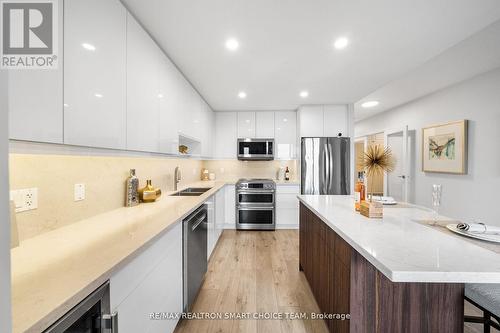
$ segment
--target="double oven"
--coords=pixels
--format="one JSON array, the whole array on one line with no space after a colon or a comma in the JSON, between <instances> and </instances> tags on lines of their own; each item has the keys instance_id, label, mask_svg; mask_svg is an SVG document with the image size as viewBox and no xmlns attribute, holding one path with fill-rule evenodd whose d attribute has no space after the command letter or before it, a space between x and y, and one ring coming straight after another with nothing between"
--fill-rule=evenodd
<instances>
[{"instance_id":1,"label":"double oven","mask_svg":"<svg viewBox=\"0 0 500 333\"><path fill-rule=\"evenodd\" d=\"M236 227L240 230L275 230L275 202L276 186L274 181L269 179L240 179L236 185Z\"/></svg>"}]
</instances>

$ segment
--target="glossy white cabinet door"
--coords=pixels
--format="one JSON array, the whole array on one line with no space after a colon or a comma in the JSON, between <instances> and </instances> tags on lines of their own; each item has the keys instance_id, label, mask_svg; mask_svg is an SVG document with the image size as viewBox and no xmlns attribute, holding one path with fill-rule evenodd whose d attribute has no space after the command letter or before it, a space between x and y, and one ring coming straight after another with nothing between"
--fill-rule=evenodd
<instances>
[{"instance_id":1,"label":"glossy white cabinet door","mask_svg":"<svg viewBox=\"0 0 500 333\"><path fill-rule=\"evenodd\" d=\"M255 126L255 112L248 112L244 111L246 112L237 112L238 124L238 138L255 138L256 133Z\"/></svg>"},{"instance_id":2,"label":"glossy white cabinet door","mask_svg":"<svg viewBox=\"0 0 500 333\"><path fill-rule=\"evenodd\" d=\"M127 18L127 76L126 80L127 84L127 149L141 151L156 152L160 151L160 114L159 79L160 75L159 71L163 54L155 43L132 16L128 13Z\"/></svg>"},{"instance_id":3,"label":"glossy white cabinet door","mask_svg":"<svg viewBox=\"0 0 500 333\"><path fill-rule=\"evenodd\" d=\"M214 196L211 196L205 203L207 207L208 218L206 219L208 220L207 224L207 260L209 260L215 245L216 239L215 215L215 200Z\"/></svg>"},{"instance_id":4,"label":"glossy white cabinet door","mask_svg":"<svg viewBox=\"0 0 500 333\"><path fill-rule=\"evenodd\" d=\"M255 115L256 122L255 126L256 138L275 138L275 119L274 112L268 111L261 112L256 112Z\"/></svg>"},{"instance_id":5,"label":"glossy white cabinet door","mask_svg":"<svg viewBox=\"0 0 500 333\"><path fill-rule=\"evenodd\" d=\"M8 86L9 138L19 140L55 143L63 143L63 47L63 16L64 12L63 8L64 2L60 0L58 2L59 38L59 60L57 69L47 70L14 70L4 71L8 79Z\"/></svg>"},{"instance_id":6,"label":"glossy white cabinet door","mask_svg":"<svg viewBox=\"0 0 500 333\"><path fill-rule=\"evenodd\" d=\"M64 70L64 143L68 144L121 149L126 148L126 29L127 12L119 0L65 0L64 52L65 63Z\"/></svg>"},{"instance_id":7,"label":"glossy white cabinet door","mask_svg":"<svg viewBox=\"0 0 500 333\"><path fill-rule=\"evenodd\" d=\"M213 157L214 150L215 130L215 118L214 113L211 109L207 103L203 102L202 130L203 134L202 143L201 141L202 147L202 156L210 158Z\"/></svg>"},{"instance_id":8,"label":"glossy white cabinet door","mask_svg":"<svg viewBox=\"0 0 500 333\"><path fill-rule=\"evenodd\" d=\"M178 74L178 70L166 56L160 58L159 96L158 94L159 102L160 132L159 131L160 143L160 151L164 153L177 154L179 142L178 131L180 119L177 107L178 100L176 85L176 77Z\"/></svg>"},{"instance_id":9,"label":"glossy white cabinet door","mask_svg":"<svg viewBox=\"0 0 500 333\"><path fill-rule=\"evenodd\" d=\"M223 231L225 222L225 187L224 187L218 191L215 196L215 206L216 212L215 216L216 232L217 240L218 240Z\"/></svg>"},{"instance_id":10,"label":"glossy white cabinet door","mask_svg":"<svg viewBox=\"0 0 500 333\"><path fill-rule=\"evenodd\" d=\"M291 159L296 158L297 126L296 122L297 116L296 111L278 111L274 113L275 117L275 155L277 159Z\"/></svg>"},{"instance_id":11,"label":"glossy white cabinet door","mask_svg":"<svg viewBox=\"0 0 500 333\"><path fill-rule=\"evenodd\" d=\"M348 119L347 114L347 105L325 105L323 109L324 111L324 124L323 122L324 130L324 136L329 137L336 137L340 134L345 137L349 137L350 136L347 130L347 123Z\"/></svg>"},{"instance_id":12,"label":"glossy white cabinet door","mask_svg":"<svg viewBox=\"0 0 500 333\"><path fill-rule=\"evenodd\" d=\"M225 220L226 228L230 228L234 229L236 227L235 222L236 224L236 210L235 185L230 184L225 186Z\"/></svg>"},{"instance_id":13,"label":"glossy white cabinet door","mask_svg":"<svg viewBox=\"0 0 500 333\"><path fill-rule=\"evenodd\" d=\"M299 222L298 215L299 217L299 206L298 202L297 197L300 193L300 185L291 184L283 185L278 184L276 192L276 224L278 228L298 228Z\"/></svg>"},{"instance_id":14,"label":"glossy white cabinet door","mask_svg":"<svg viewBox=\"0 0 500 333\"><path fill-rule=\"evenodd\" d=\"M237 131L237 112L215 112L215 158L224 159L235 159L237 156L237 140L238 136Z\"/></svg>"},{"instance_id":15,"label":"glossy white cabinet door","mask_svg":"<svg viewBox=\"0 0 500 333\"><path fill-rule=\"evenodd\" d=\"M323 129L323 123L324 119L323 110L323 106L302 106L299 110L299 117L300 137L315 137L324 136Z\"/></svg>"},{"instance_id":16,"label":"glossy white cabinet door","mask_svg":"<svg viewBox=\"0 0 500 333\"><path fill-rule=\"evenodd\" d=\"M154 321L149 318L150 314L156 312L182 312L182 223L177 223L152 245L111 277L110 282L110 294L112 311L118 311L118 324L120 333L151 332L173 332L177 321L173 320L162 320ZM156 264L151 265L152 261Z\"/></svg>"}]
</instances>

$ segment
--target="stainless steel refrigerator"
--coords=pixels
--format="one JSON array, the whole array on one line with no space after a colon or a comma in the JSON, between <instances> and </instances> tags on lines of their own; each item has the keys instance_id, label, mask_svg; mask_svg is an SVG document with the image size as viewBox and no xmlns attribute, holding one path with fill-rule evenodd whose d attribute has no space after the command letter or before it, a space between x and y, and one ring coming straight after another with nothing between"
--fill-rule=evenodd
<instances>
[{"instance_id":1,"label":"stainless steel refrigerator","mask_svg":"<svg viewBox=\"0 0 500 333\"><path fill-rule=\"evenodd\" d=\"M350 139L341 137L318 137L314 138L302 138L301 143L301 194L307 194L332 195L345 195L350 194Z\"/></svg>"}]
</instances>

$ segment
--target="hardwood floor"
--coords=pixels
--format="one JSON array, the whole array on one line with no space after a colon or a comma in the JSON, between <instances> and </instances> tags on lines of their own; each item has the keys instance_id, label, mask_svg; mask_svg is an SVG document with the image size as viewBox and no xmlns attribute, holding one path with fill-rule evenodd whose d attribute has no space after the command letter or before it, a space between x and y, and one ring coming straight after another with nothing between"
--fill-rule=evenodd
<instances>
[{"instance_id":1,"label":"hardwood floor","mask_svg":"<svg viewBox=\"0 0 500 333\"><path fill-rule=\"evenodd\" d=\"M272 313L293 313L298 315L302 313L318 313L319 310L303 273L299 272L298 245L298 230L278 230L274 232L225 230L210 260L205 281L193 308L192 312L243 313L257 314ZM218 320L184 320L179 323L175 333L228 332L257 333L284 333L295 332L328 333L327 327L322 320L300 319L283 319L272 320L238 319Z\"/></svg>"},{"instance_id":2,"label":"hardwood floor","mask_svg":"<svg viewBox=\"0 0 500 333\"><path fill-rule=\"evenodd\" d=\"M278 230L273 232L225 230L210 260L206 277L192 311L196 312L225 313L273 313L318 313L319 309L303 273L298 271L299 255L298 230ZM325 333L329 332L323 320L299 319L284 319L278 320L230 319L201 320L195 319L181 321L177 327L175 333L268 333L287 333L292 332ZM482 333L482 325L465 323L464 333ZM465 310L466 314L481 314L466 302ZM492 329L492 333L497 331Z\"/></svg>"}]
</instances>

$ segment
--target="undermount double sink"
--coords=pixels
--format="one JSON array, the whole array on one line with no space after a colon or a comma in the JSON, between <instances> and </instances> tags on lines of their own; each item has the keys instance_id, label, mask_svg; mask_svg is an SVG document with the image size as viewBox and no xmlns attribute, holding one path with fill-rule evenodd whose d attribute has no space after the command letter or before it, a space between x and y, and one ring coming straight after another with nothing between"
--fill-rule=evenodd
<instances>
[{"instance_id":1,"label":"undermount double sink","mask_svg":"<svg viewBox=\"0 0 500 333\"><path fill-rule=\"evenodd\" d=\"M199 196L211 189L212 188L196 188L192 187L194 188L187 188L181 191L172 194L169 196Z\"/></svg>"}]
</instances>

